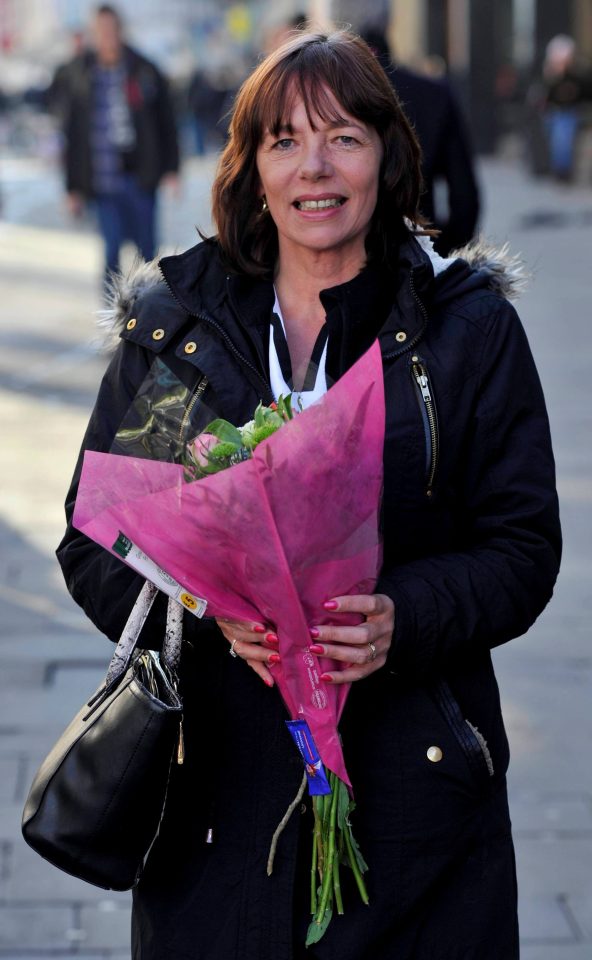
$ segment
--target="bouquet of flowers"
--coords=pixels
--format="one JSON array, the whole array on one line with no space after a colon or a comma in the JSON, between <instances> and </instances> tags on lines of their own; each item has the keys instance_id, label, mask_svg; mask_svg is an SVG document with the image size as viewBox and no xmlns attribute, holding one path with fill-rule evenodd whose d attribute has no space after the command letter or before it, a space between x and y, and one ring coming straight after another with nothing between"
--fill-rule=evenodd
<instances>
[{"instance_id":1,"label":"bouquet of flowers","mask_svg":"<svg viewBox=\"0 0 592 960\"><path fill-rule=\"evenodd\" d=\"M380 349L376 343L318 402L293 418L290 405L282 400L276 410L259 407L252 422L240 429L216 420L196 442L183 465L86 451L74 515L75 527L121 557L194 612L222 618L261 621L272 626L279 639L280 660L273 673L293 725L291 731L304 759L315 809L311 887L313 917L307 943L320 939L331 918L333 902L342 913L339 877L340 859L351 865L363 898L368 902L362 878L365 865L351 833L349 818L353 801L337 728L350 685L326 685L319 677L336 663L310 654L310 627L331 621L323 602L335 596L373 592L381 561L379 529L384 431L384 395ZM340 615L340 624L357 622L351 615Z\"/></svg>"}]
</instances>

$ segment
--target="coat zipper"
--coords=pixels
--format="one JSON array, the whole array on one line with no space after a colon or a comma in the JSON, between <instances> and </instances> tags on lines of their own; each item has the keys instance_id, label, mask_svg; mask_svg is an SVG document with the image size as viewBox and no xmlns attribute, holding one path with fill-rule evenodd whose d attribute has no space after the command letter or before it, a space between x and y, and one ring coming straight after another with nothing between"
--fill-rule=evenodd
<instances>
[{"instance_id":1,"label":"coat zipper","mask_svg":"<svg viewBox=\"0 0 592 960\"><path fill-rule=\"evenodd\" d=\"M201 398L209 382L205 374L200 380L187 405L179 428L178 439L179 443L183 443L184 437L190 421L190 418L194 408Z\"/></svg>"},{"instance_id":2,"label":"coat zipper","mask_svg":"<svg viewBox=\"0 0 592 960\"><path fill-rule=\"evenodd\" d=\"M433 485L438 465L439 453L439 435L436 408L425 364L415 354L411 359L411 366L412 374L419 389L427 418L428 438L430 453L429 467L427 473L426 495L431 498L433 491Z\"/></svg>"}]
</instances>

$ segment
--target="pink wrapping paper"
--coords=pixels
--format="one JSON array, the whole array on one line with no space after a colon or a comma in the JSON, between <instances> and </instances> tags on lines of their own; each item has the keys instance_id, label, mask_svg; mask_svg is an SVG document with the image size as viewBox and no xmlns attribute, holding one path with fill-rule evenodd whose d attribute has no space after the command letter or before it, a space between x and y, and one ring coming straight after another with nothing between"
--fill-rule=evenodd
<instances>
[{"instance_id":1,"label":"pink wrapping paper","mask_svg":"<svg viewBox=\"0 0 592 960\"><path fill-rule=\"evenodd\" d=\"M337 727L350 685L330 685L319 680L323 671L339 669L335 662L309 654L309 626L332 622L322 603L335 596L373 592L380 567L379 513L383 479L384 393L380 350L377 343L316 403L255 448L253 459L195 482L186 483L181 465L86 451L73 520L75 527L110 551L121 531L187 590L208 600L207 616L267 622L278 633L281 661L272 672L292 719L307 720L324 764L348 783ZM356 622L354 618L332 615L336 623Z\"/></svg>"}]
</instances>

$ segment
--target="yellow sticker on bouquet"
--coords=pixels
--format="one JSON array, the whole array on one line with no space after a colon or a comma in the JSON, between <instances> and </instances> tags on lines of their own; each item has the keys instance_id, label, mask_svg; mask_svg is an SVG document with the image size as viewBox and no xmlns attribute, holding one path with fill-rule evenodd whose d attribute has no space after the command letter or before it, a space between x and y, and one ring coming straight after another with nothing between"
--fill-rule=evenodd
<instances>
[{"instance_id":1,"label":"yellow sticker on bouquet","mask_svg":"<svg viewBox=\"0 0 592 960\"><path fill-rule=\"evenodd\" d=\"M194 610L198 607L198 602L195 597L187 593L182 593L179 598L181 603L189 610Z\"/></svg>"}]
</instances>

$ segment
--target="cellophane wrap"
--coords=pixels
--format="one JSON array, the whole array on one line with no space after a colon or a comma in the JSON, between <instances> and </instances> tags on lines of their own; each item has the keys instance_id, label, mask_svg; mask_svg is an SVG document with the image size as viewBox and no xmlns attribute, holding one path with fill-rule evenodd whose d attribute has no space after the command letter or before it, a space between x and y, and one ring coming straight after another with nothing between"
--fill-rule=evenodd
<instances>
[{"instance_id":1,"label":"cellophane wrap","mask_svg":"<svg viewBox=\"0 0 592 960\"><path fill-rule=\"evenodd\" d=\"M373 593L381 561L379 518L383 482L384 396L381 353L377 343L314 405L308 408L255 448L252 458L214 475L188 483L183 465L86 450L73 519L75 527L111 552L121 531L190 593L207 599L207 616L265 622L278 634L281 661L272 672L291 718L307 720L324 764L349 785L337 728L350 685L331 685L319 679L322 672L341 668L335 661L309 654L311 625L359 622L359 617L327 614L322 603L335 596Z\"/></svg>"}]
</instances>

